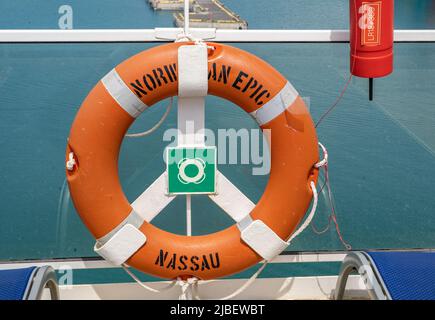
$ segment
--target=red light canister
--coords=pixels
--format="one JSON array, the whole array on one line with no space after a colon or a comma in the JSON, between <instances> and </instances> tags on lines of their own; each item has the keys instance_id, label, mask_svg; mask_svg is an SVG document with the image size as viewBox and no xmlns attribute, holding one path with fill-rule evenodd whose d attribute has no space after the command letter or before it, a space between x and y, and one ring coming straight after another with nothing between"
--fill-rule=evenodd
<instances>
[{"instance_id":1,"label":"red light canister","mask_svg":"<svg viewBox=\"0 0 435 320\"><path fill-rule=\"evenodd\" d=\"M352 74L359 77L370 78L376 78L386 76L393 72L394 12L394 0L350 0L350 37L351 57L350 66Z\"/></svg>"}]
</instances>

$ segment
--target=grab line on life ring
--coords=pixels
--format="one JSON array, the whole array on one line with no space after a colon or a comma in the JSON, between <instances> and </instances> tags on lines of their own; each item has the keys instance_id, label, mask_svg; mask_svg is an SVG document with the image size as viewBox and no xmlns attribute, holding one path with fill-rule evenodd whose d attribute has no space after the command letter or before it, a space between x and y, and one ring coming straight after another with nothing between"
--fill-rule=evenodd
<instances>
[{"instance_id":1,"label":"grab line on life ring","mask_svg":"<svg viewBox=\"0 0 435 320\"><path fill-rule=\"evenodd\" d=\"M176 284L177 284L183 287L182 294L184 294L189 286L194 288L195 294L194 299L199 300L198 288L198 284L199 280L195 277L191 277L184 280L180 278L173 280L169 285L164 288L159 290L150 287L146 285L137 278L132 272L128 270L128 266L123 264L122 266L125 271L129 274L132 279L142 287L147 290L154 293L161 293L172 288ZM317 190L314 183L311 183L313 191L313 196L314 200L312 208L309 214L304 222L294 233L291 238L287 242L289 246L292 240L302 233L311 222L316 212L317 205L318 199L318 195ZM224 297L215 300L228 300L233 298L237 296L246 290L258 277L267 265L268 261L263 261L263 265L240 287L230 294ZM315 165L324 166L322 163L325 159ZM324 151L326 151L323 146L319 143Z\"/></svg>"},{"instance_id":2,"label":"grab line on life ring","mask_svg":"<svg viewBox=\"0 0 435 320\"><path fill-rule=\"evenodd\" d=\"M72 171L67 171L68 182L74 204L83 221L98 240L96 249L100 251L111 242L115 247L120 245L133 246L129 232L137 233L135 237L138 250L128 258L127 264L147 273L166 278L175 278L179 276L194 276L201 279L215 278L238 272L264 259L270 259L272 254L254 249L246 243L259 232L265 234L274 244L274 253L282 248L308 209L313 195L309 185L317 181L318 169L313 166L318 162L317 139L312 121L303 101L288 81L266 62L242 50L219 44L211 44L215 49L208 55L208 93L225 98L238 105L254 117L262 129L272 130L271 167L269 182L261 199L249 214L253 222L241 231L239 226L235 225L223 231L203 236L186 237L165 232L145 221L140 213L134 211L122 192L117 171L117 162L120 145L127 129L141 112L158 101L177 94L177 53L181 43L174 43L150 49L129 59L112 70L91 92L83 103L72 127L66 154L73 152L76 163ZM245 230L246 240L240 240ZM117 263L126 258L126 253Z\"/></svg>"}]
</instances>

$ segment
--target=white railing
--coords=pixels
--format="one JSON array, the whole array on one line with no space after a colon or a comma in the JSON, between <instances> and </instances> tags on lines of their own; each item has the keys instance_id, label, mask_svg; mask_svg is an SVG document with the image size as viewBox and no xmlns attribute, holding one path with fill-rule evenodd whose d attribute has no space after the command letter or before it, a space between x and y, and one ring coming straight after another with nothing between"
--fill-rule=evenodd
<instances>
[{"instance_id":1,"label":"white railing","mask_svg":"<svg viewBox=\"0 0 435 320\"><path fill-rule=\"evenodd\" d=\"M122 29L56 30L0 30L0 43L46 43L121 42L163 42L172 41L182 32L182 28L157 28L155 29ZM319 42L349 42L349 32L346 30L230 30L206 28L191 28L190 31L193 37L220 42L253 42L258 43L277 42L281 43L302 42L314 43ZM395 30L394 37L395 42L435 42L435 30Z\"/></svg>"}]
</instances>

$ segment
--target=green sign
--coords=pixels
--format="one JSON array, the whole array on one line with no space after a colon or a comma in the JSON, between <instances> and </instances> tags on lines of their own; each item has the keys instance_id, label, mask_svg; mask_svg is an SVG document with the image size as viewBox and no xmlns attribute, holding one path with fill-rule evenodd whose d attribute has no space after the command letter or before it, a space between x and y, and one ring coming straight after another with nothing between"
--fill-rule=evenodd
<instances>
[{"instance_id":1,"label":"green sign","mask_svg":"<svg viewBox=\"0 0 435 320\"><path fill-rule=\"evenodd\" d=\"M216 147L198 147L194 148L172 147L167 149L167 153L166 157L167 163L168 187L168 194L211 194L216 192Z\"/></svg>"}]
</instances>

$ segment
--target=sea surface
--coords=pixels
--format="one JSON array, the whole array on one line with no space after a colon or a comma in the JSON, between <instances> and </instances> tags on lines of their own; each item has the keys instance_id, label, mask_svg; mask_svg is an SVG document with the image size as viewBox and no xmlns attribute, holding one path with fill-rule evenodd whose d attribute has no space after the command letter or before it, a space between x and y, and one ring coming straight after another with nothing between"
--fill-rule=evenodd
<instances>
[{"instance_id":1,"label":"sea surface","mask_svg":"<svg viewBox=\"0 0 435 320\"><path fill-rule=\"evenodd\" d=\"M395 71L391 76L375 81L375 100L369 103L366 79L354 78L340 104L318 129L319 140L328 147L330 158L330 176L339 225L344 238L354 249L435 248L435 43L402 43L395 46ZM125 59L156 44L95 44L0 44L0 260L94 256L92 238L76 214L65 182L64 153L70 126L81 103L93 86L111 69ZM286 76L309 103L313 119L317 120L336 99L349 77L348 44L233 44L265 59ZM226 5L247 20L251 29L345 29L348 25L348 1L329 0L325 1L288 0L270 1L246 0L223 0ZM172 17L169 12L153 12L145 0L72 0L67 2L73 10L73 29L173 27ZM119 173L126 194L131 202L165 169L161 154L166 144L162 140L163 131L176 126L176 113L173 109L168 119L153 135L140 139L125 139L122 148ZM34 1L30 0L10 1L0 0L0 29L58 29L59 9L66 2L54 0ZM435 1L415 0L398 0L396 4L396 29L435 29ZM255 128L253 121L239 109L220 99L210 96L207 100L206 121L208 128ZM204 196L193 196L193 233L197 235L216 231L231 225L232 221ZM251 175L252 165L224 165L220 169L253 201L259 200L268 178ZM344 250L333 226L319 236L309 228L289 246L289 251ZM182 235L185 231L185 203L183 197L178 197L153 221L157 226ZM144 112L131 131L148 129L164 114L165 102ZM329 210L323 193L318 214L313 222L320 230L327 225Z\"/></svg>"}]
</instances>

